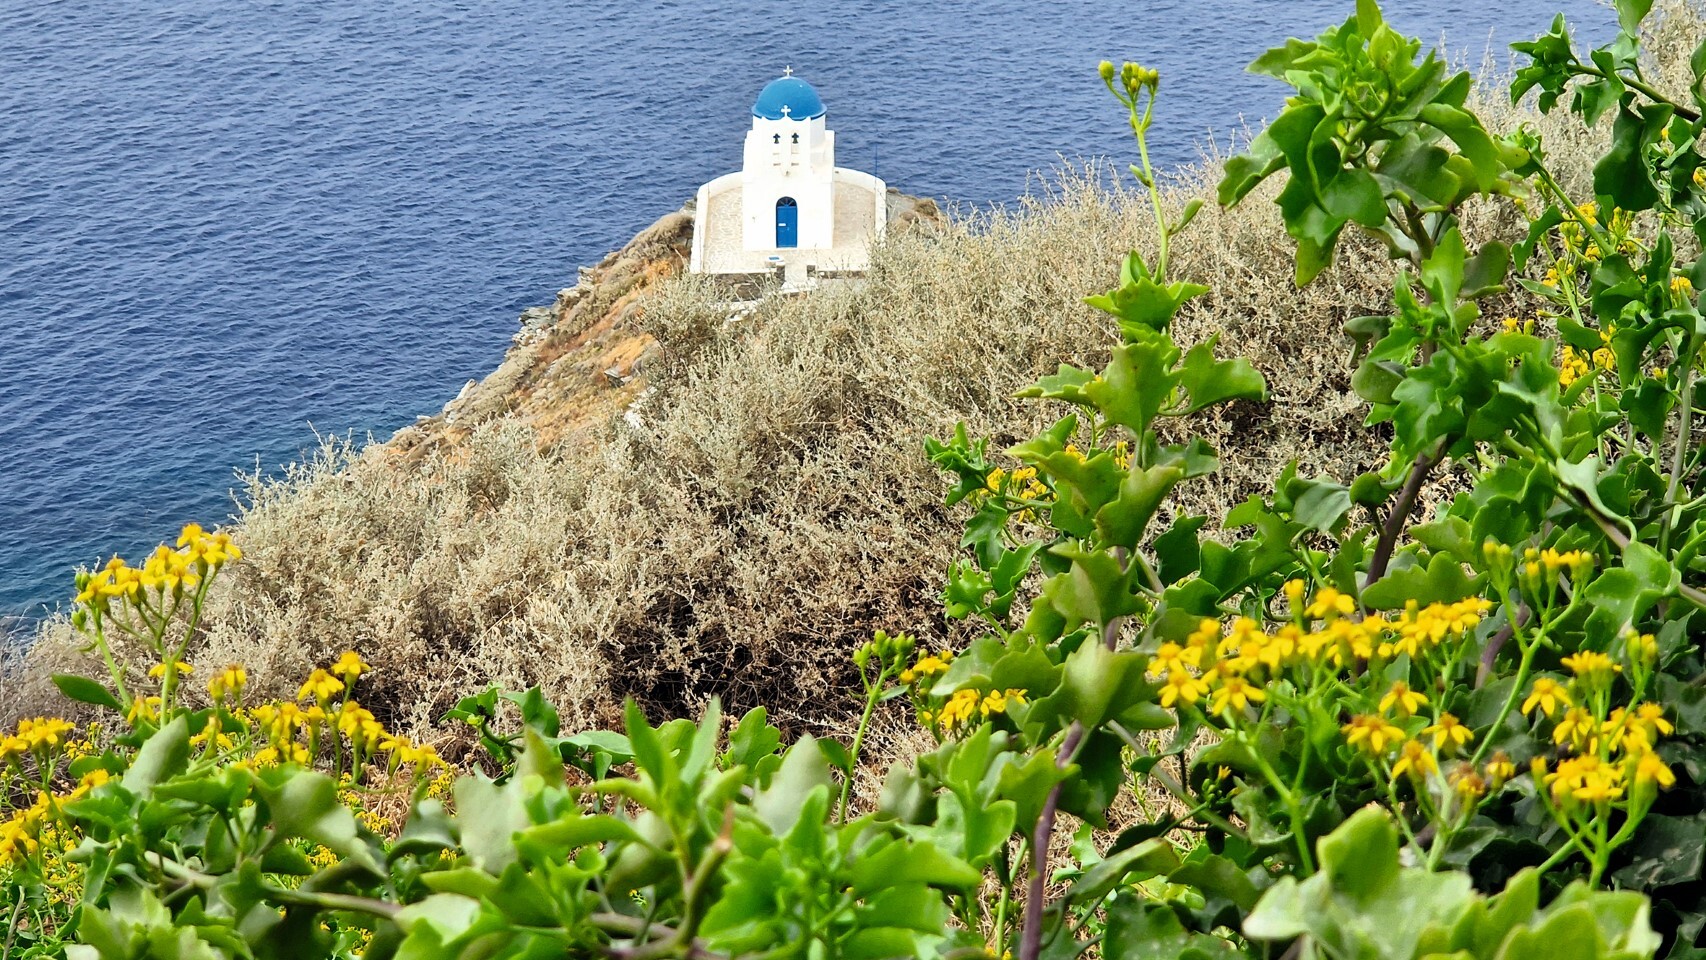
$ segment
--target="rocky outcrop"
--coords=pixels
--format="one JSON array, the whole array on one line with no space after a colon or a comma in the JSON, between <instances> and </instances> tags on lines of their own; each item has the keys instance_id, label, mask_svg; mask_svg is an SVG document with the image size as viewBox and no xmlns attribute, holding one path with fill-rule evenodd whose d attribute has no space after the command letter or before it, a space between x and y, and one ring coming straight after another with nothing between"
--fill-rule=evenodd
<instances>
[{"instance_id":1,"label":"rocky outcrop","mask_svg":"<svg viewBox=\"0 0 1706 960\"><path fill-rule=\"evenodd\" d=\"M605 423L631 403L642 388L638 375L655 343L639 325L640 304L647 291L686 268L692 240L692 213L684 209L666 215L594 266L581 269L577 285L560 290L554 304L528 309L521 314L521 327L499 367L481 381L472 381L438 413L395 433L385 450L401 462L413 462L439 446L461 442L478 424L507 415L533 427L542 447L558 445Z\"/></svg>"},{"instance_id":2,"label":"rocky outcrop","mask_svg":"<svg viewBox=\"0 0 1706 960\"><path fill-rule=\"evenodd\" d=\"M693 214L690 206L665 215L594 266L581 268L577 284L560 290L554 304L523 310L519 330L499 367L482 380L469 382L441 411L397 432L383 448L383 455L400 465L416 462L435 449L460 443L480 424L505 416L523 422L536 431L541 449L578 441L618 416L643 393L645 364L659 347L640 322L645 298L659 285L686 269L692 248ZM931 229L945 221L935 202L889 191L890 231Z\"/></svg>"}]
</instances>

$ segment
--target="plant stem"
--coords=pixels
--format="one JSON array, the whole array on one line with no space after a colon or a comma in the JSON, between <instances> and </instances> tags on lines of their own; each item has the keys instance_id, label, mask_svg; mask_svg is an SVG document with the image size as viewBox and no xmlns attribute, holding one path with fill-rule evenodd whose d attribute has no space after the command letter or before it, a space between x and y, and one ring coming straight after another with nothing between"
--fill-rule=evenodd
<instances>
[{"instance_id":1,"label":"plant stem","mask_svg":"<svg viewBox=\"0 0 1706 960\"><path fill-rule=\"evenodd\" d=\"M1659 550L1661 554L1668 554L1672 530L1682 511L1681 505L1677 503L1691 438L1694 366L1702 342L1699 333L1690 333L1683 361L1685 365L1682 376L1676 440L1665 498L1666 510L1661 523Z\"/></svg>"},{"instance_id":2,"label":"plant stem","mask_svg":"<svg viewBox=\"0 0 1706 960\"><path fill-rule=\"evenodd\" d=\"M18 928L18 918L24 906L25 892L20 885L17 901L11 913L4 948L0 950L0 958L10 957L12 953L12 948Z\"/></svg>"},{"instance_id":3,"label":"plant stem","mask_svg":"<svg viewBox=\"0 0 1706 960\"><path fill-rule=\"evenodd\" d=\"M1489 735L1483 739L1470 761L1472 766L1479 768L1497 733L1502 727L1519 698L1535 655L1542 645L1537 641L1523 645L1523 653L1512 685L1499 712L1489 730Z\"/></svg>"},{"instance_id":4,"label":"plant stem","mask_svg":"<svg viewBox=\"0 0 1706 960\"><path fill-rule=\"evenodd\" d=\"M1691 122L1700 120L1701 114L1696 110L1676 102L1645 82L1634 77L1617 74L1614 78L1627 87L1644 95L1653 101L1671 106L1677 115ZM1591 76L1603 79L1613 79L1600 69L1583 64L1578 60L1576 64L1567 67L1570 73L1580 76Z\"/></svg>"},{"instance_id":5,"label":"plant stem","mask_svg":"<svg viewBox=\"0 0 1706 960\"><path fill-rule=\"evenodd\" d=\"M1061 785L1057 783L1049 792L1031 838L1030 876L1027 891L1019 956L1019 960L1037 960L1041 950L1049 849L1058 808ZM1075 721L1068 730L1056 757L1057 767L1064 767L1069 763L1085 733L1082 723Z\"/></svg>"},{"instance_id":6,"label":"plant stem","mask_svg":"<svg viewBox=\"0 0 1706 960\"><path fill-rule=\"evenodd\" d=\"M1439 462L1436 458L1444 450L1444 443L1439 443L1434 452L1423 452L1414 462L1404 485L1384 520L1374 555L1371 559L1366 582L1372 584L1383 576L1389 563L1398 538L1406 527L1408 519L1429 471Z\"/></svg>"},{"instance_id":7,"label":"plant stem","mask_svg":"<svg viewBox=\"0 0 1706 960\"><path fill-rule=\"evenodd\" d=\"M1505 626L1491 637L1480 659L1475 686L1476 690L1482 688L1490 678L1495 660L1502 647L1515 633L1516 629L1526 624L1531 611L1527 605L1519 602L1513 618L1508 620Z\"/></svg>"},{"instance_id":8,"label":"plant stem","mask_svg":"<svg viewBox=\"0 0 1706 960\"><path fill-rule=\"evenodd\" d=\"M1294 791L1287 787L1262 755L1257 747L1246 740L1240 731L1238 739L1247 747L1259 771L1278 794L1287 811L1298 853L1303 876L1307 877L1316 873L1309 847L1304 814Z\"/></svg>"},{"instance_id":9,"label":"plant stem","mask_svg":"<svg viewBox=\"0 0 1706 960\"><path fill-rule=\"evenodd\" d=\"M879 674L876 682L868 687L866 702L850 748L849 767L839 800L839 818L845 820L857 764L867 730L887 678L887 668L879 668Z\"/></svg>"}]
</instances>

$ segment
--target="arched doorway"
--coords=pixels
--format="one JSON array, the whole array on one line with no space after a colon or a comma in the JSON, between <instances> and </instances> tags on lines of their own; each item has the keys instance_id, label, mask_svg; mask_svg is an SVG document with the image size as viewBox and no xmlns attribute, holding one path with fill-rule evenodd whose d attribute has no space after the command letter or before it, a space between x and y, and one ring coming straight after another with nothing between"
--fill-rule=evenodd
<instances>
[{"instance_id":1,"label":"arched doorway","mask_svg":"<svg viewBox=\"0 0 1706 960\"><path fill-rule=\"evenodd\" d=\"M794 248L798 246L798 205L792 197L781 197L776 204L776 248Z\"/></svg>"}]
</instances>

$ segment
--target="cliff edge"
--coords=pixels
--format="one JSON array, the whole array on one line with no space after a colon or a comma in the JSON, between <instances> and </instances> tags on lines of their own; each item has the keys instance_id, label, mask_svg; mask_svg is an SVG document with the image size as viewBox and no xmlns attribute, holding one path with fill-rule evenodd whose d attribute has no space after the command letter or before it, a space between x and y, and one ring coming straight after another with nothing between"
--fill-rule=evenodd
<instances>
[{"instance_id":1,"label":"cliff edge","mask_svg":"<svg viewBox=\"0 0 1706 960\"><path fill-rule=\"evenodd\" d=\"M399 465L414 464L436 449L462 443L482 423L507 416L532 428L542 450L581 440L632 404L644 389L644 366L660 347L641 322L646 295L686 269L692 249L694 216L691 203L662 217L594 266L581 268L577 284L560 290L554 304L526 309L521 315L521 327L497 369L480 381L472 381L440 411L398 431L382 449ZM935 201L889 190L889 233L940 228L946 221ZM731 301L743 296L731 289Z\"/></svg>"}]
</instances>

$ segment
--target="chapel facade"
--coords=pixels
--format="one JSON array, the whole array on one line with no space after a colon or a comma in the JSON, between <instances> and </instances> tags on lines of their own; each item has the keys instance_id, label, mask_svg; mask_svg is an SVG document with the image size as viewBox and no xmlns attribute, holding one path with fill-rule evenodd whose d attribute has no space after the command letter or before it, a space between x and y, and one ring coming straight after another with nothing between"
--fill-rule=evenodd
<instances>
[{"instance_id":1,"label":"chapel facade","mask_svg":"<svg viewBox=\"0 0 1706 960\"><path fill-rule=\"evenodd\" d=\"M814 88L790 70L764 87L752 106L752 125L746 135L742 169L701 185L696 198L691 271L718 274L783 273L791 284L811 277L859 272L868 268L870 243L883 232L887 218L887 187L873 174L835 166L835 134L826 125L826 107Z\"/></svg>"}]
</instances>

